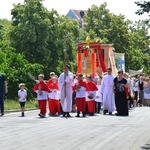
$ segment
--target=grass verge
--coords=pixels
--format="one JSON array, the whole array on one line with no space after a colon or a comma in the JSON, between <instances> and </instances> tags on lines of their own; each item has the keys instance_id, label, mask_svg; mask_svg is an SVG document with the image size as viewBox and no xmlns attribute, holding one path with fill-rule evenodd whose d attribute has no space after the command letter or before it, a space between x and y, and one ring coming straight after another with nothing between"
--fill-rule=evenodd
<instances>
[{"instance_id":1,"label":"grass verge","mask_svg":"<svg viewBox=\"0 0 150 150\"><path fill-rule=\"evenodd\" d=\"M20 105L18 101L16 100L5 100L4 103L5 110L20 110ZM27 101L25 107L27 109L36 108L37 106L37 100L29 100L31 101Z\"/></svg>"}]
</instances>

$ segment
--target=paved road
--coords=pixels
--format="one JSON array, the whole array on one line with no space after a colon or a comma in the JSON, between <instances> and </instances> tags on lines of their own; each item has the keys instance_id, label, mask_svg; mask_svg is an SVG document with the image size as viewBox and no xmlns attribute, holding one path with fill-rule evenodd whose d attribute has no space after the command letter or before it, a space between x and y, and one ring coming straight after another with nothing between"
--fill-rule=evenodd
<instances>
[{"instance_id":1,"label":"paved road","mask_svg":"<svg viewBox=\"0 0 150 150\"><path fill-rule=\"evenodd\" d=\"M101 114L93 117L81 118L76 118L74 117L66 119L65 118L55 117L39 118L37 115L39 111L32 111L26 112L26 118L19 117L20 113L15 113L7 114L0 118L0 150L143 150L150 149L150 108L146 107L138 107L130 111L130 117L122 117L105 115L105 116ZM76 114L71 114L74 116Z\"/></svg>"}]
</instances>

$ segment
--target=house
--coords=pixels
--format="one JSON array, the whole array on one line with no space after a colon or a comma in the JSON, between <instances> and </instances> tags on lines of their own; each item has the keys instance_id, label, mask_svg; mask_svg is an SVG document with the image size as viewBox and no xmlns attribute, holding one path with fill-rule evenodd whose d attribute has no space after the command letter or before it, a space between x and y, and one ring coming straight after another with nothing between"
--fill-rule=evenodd
<instances>
[{"instance_id":1,"label":"house","mask_svg":"<svg viewBox=\"0 0 150 150\"><path fill-rule=\"evenodd\" d=\"M78 21L80 25L81 29L83 27L85 23L83 21L83 17L87 16L87 10L80 10L70 9L67 14L67 15L70 19L74 19Z\"/></svg>"}]
</instances>

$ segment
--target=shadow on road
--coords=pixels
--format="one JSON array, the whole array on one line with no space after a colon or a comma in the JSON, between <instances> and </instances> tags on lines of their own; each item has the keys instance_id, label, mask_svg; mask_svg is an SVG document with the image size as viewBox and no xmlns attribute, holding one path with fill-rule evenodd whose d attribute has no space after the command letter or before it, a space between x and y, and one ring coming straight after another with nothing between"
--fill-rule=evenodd
<instances>
[{"instance_id":1,"label":"shadow on road","mask_svg":"<svg viewBox=\"0 0 150 150\"><path fill-rule=\"evenodd\" d=\"M143 150L150 150L150 144L146 144L140 148Z\"/></svg>"}]
</instances>

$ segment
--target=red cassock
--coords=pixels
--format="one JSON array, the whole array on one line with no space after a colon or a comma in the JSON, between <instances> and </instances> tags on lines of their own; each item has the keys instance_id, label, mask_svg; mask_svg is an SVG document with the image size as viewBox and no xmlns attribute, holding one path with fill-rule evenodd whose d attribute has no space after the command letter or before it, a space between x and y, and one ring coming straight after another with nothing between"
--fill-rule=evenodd
<instances>
[{"instance_id":1,"label":"red cassock","mask_svg":"<svg viewBox=\"0 0 150 150\"><path fill-rule=\"evenodd\" d=\"M76 101L77 111L85 112L86 102L86 97L85 99L86 95L86 82L85 82L82 80L77 80L79 81L75 84L74 88L75 86L76 94Z\"/></svg>"},{"instance_id":2,"label":"red cassock","mask_svg":"<svg viewBox=\"0 0 150 150\"><path fill-rule=\"evenodd\" d=\"M49 89L47 85L44 81L43 81L36 83L36 84L33 89L37 94L37 98L40 111L40 114L45 115L46 113L46 103L48 95Z\"/></svg>"},{"instance_id":3,"label":"red cassock","mask_svg":"<svg viewBox=\"0 0 150 150\"><path fill-rule=\"evenodd\" d=\"M51 92L50 91L48 98L49 96L49 102L48 100L49 104L49 110L52 115L57 114L55 113L60 113L60 105L59 98L60 100L59 96L60 98L59 92L59 88L57 83L51 83L49 86L49 88Z\"/></svg>"},{"instance_id":4,"label":"red cassock","mask_svg":"<svg viewBox=\"0 0 150 150\"><path fill-rule=\"evenodd\" d=\"M93 82L87 82L86 86L87 84L87 86L86 101L87 99L88 111L90 113L94 113L95 111L95 100L96 92L98 89L95 83ZM93 98L88 98L89 95L93 95Z\"/></svg>"},{"instance_id":5,"label":"red cassock","mask_svg":"<svg viewBox=\"0 0 150 150\"><path fill-rule=\"evenodd\" d=\"M53 83L52 79L49 79L47 83L48 88L50 85L51 84ZM58 81L55 82L58 83Z\"/></svg>"},{"instance_id":6,"label":"red cassock","mask_svg":"<svg viewBox=\"0 0 150 150\"><path fill-rule=\"evenodd\" d=\"M47 83L48 88L50 85L51 84L53 83L52 79L49 79Z\"/></svg>"}]
</instances>

